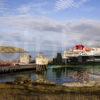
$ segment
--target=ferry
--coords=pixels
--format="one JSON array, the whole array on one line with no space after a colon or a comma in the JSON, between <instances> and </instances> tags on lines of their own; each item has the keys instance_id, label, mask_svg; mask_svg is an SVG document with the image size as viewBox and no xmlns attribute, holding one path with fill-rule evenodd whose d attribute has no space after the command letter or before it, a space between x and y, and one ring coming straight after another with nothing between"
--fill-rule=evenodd
<instances>
[{"instance_id":1,"label":"ferry","mask_svg":"<svg viewBox=\"0 0 100 100\"><path fill-rule=\"evenodd\" d=\"M67 51L64 51L62 58L63 58L64 63L73 62L100 62L100 48L93 48L85 46L81 44L77 44L79 45L75 45L74 47Z\"/></svg>"}]
</instances>

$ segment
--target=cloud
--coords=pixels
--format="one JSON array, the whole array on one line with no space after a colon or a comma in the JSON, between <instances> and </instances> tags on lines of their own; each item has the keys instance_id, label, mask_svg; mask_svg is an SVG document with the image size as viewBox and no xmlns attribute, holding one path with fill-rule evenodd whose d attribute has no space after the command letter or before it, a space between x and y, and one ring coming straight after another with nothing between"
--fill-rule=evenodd
<instances>
[{"instance_id":1,"label":"cloud","mask_svg":"<svg viewBox=\"0 0 100 100\"><path fill-rule=\"evenodd\" d=\"M23 47L24 45L24 48L37 48L41 49L42 47L47 49L51 47L48 46L52 46L55 50L55 48L65 47L69 46L74 45L77 43L82 43L86 44L90 46L100 46L100 38L99 40L100 34L100 21L83 19L78 21L66 22L61 22L44 17L40 17L24 16L10 16L8 17L0 17L0 37L3 37L0 39L0 43L7 44L7 43L11 45L15 44Z\"/></svg>"},{"instance_id":2,"label":"cloud","mask_svg":"<svg viewBox=\"0 0 100 100\"><path fill-rule=\"evenodd\" d=\"M91 20L87 20L85 19L80 21L75 24L76 23L72 24L71 23L71 27L70 25L72 32L73 30L75 34L76 33L77 36L75 37L78 37L79 40L84 43L91 46L96 46L100 47L100 43L99 45L100 41L100 37L99 39L100 35L100 21Z\"/></svg>"},{"instance_id":3,"label":"cloud","mask_svg":"<svg viewBox=\"0 0 100 100\"><path fill-rule=\"evenodd\" d=\"M51 46L54 48L53 46L58 43L58 44L60 43L59 38L62 38L60 37L62 36L57 34L62 31L61 27L63 26L60 23L47 18L41 17L24 16L10 16L8 17L0 17L0 23L1 21L0 28L0 37L2 37L0 41L1 46L2 44L4 45L8 44L12 45L16 44L18 47L18 45L25 48L39 48L39 47L44 45L44 48L45 46L46 48L44 40L45 41L52 41L50 42L45 42L49 45L47 46L51 45L49 43L53 42L55 44ZM40 43L43 42L43 44ZM53 38L58 38L56 39Z\"/></svg>"},{"instance_id":4,"label":"cloud","mask_svg":"<svg viewBox=\"0 0 100 100\"><path fill-rule=\"evenodd\" d=\"M48 18L43 17L39 17L35 18L37 17L27 16L16 16L18 17L14 16L10 16L12 17L1 17L0 20L1 25L0 26L3 27L8 27L13 29L22 30L36 30L37 32L37 30L41 32L42 31L60 32L63 30L63 24L60 23L56 21L48 19Z\"/></svg>"},{"instance_id":5,"label":"cloud","mask_svg":"<svg viewBox=\"0 0 100 100\"><path fill-rule=\"evenodd\" d=\"M34 1L30 0L32 1L28 1L26 0L25 3L24 0L22 0L23 2L19 2L21 1L19 0L16 2L16 1L12 0L10 3L9 0L0 0L0 15L5 15L3 16L7 15L5 16L12 15L45 15L49 13L48 8L49 2L45 0L44 2L44 0ZM15 1L16 3L15 5Z\"/></svg>"},{"instance_id":6,"label":"cloud","mask_svg":"<svg viewBox=\"0 0 100 100\"><path fill-rule=\"evenodd\" d=\"M24 3L20 5L20 6L16 8L16 10L19 14L23 14L23 15L27 14L31 15L32 14L42 14L43 15L48 13L48 12L45 7L48 6L48 2L47 1L41 2L42 1L38 2L33 2L35 3L31 2L27 3L28 4Z\"/></svg>"},{"instance_id":7,"label":"cloud","mask_svg":"<svg viewBox=\"0 0 100 100\"><path fill-rule=\"evenodd\" d=\"M43 17L44 15L48 16L50 15L50 17L54 15L53 14L55 15L56 11L52 12L54 10L54 5L56 10L64 10L70 8L75 8L79 7L88 1L89 0L54 0L56 1L56 5L55 3L55 1L53 5L50 1L48 2L42 2L44 0L40 0L42 1L37 3L32 3L28 2L27 4L23 3L14 7L14 9L9 8L8 11L10 14L3 17L0 16L0 45L13 45L18 47L22 47L26 49L34 49L39 50L37 49L55 50L55 51L60 48L62 48L69 47L78 43L82 43L86 44L90 46L95 46L100 47L100 21L96 20L91 20L85 19L74 21L66 21L66 20L63 22L53 19L51 19L47 17ZM0 11L4 11L3 12L5 15L7 12L4 12L7 7L6 4L8 3L4 2L7 0L0 0ZM50 14L51 11L52 13ZM12 14L13 12L13 15L11 15ZM49 11L49 15L48 14Z\"/></svg>"},{"instance_id":8,"label":"cloud","mask_svg":"<svg viewBox=\"0 0 100 100\"><path fill-rule=\"evenodd\" d=\"M79 7L88 1L89 0L57 0L55 7L56 10L64 10L68 8L78 8Z\"/></svg>"},{"instance_id":9,"label":"cloud","mask_svg":"<svg viewBox=\"0 0 100 100\"><path fill-rule=\"evenodd\" d=\"M18 12L22 14L25 14L30 13L32 7L29 5L22 5L21 7L17 8Z\"/></svg>"}]
</instances>

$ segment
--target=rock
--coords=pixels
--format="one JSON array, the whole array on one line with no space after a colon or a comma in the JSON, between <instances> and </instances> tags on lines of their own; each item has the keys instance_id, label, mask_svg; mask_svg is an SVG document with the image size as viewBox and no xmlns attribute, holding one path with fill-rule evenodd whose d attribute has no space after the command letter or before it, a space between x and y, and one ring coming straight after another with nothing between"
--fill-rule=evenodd
<instances>
[{"instance_id":1,"label":"rock","mask_svg":"<svg viewBox=\"0 0 100 100\"><path fill-rule=\"evenodd\" d=\"M32 82L32 80L28 77L21 75L17 77L14 82L16 84L31 84Z\"/></svg>"}]
</instances>

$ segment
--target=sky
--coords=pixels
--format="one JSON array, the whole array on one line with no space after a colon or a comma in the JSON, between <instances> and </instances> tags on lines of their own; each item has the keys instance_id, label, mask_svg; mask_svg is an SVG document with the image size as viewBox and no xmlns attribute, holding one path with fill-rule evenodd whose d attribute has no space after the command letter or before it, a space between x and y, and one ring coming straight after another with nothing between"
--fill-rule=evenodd
<instances>
[{"instance_id":1,"label":"sky","mask_svg":"<svg viewBox=\"0 0 100 100\"><path fill-rule=\"evenodd\" d=\"M40 51L45 50L49 51L52 50L52 51L63 50L67 48L69 48L77 44L82 44L93 47L100 47L100 15L99 11L100 7L100 0L0 0L0 45L12 46L21 47L29 51Z\"/></svg>"}]
</instances>

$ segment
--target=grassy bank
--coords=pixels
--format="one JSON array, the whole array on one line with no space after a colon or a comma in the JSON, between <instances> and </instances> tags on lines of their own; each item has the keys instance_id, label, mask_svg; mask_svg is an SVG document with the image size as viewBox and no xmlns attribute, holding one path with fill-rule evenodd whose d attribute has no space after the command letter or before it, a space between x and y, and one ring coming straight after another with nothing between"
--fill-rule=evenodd
<instances>
[{"instance_id":1,"label":"grassy bank","mask_svg":"<svg viewBox=\"0 0 100 100\"><path fill-rule=\"evenodd\" d=\"M100 86L85 87L68 87L60 85L52 84L40 83L34 82L31 84L28 83L20 85L16 84L18 85L14 84L9 83L11 84L6 83L8 84L0 84L0 89L18 90L18 91L22 90L32 93L36 92L34 93L59 93L57 94L62 93L70 93L68 92L73 93L81 93L86 94L84 93L99 95L100 93Z\"/></svg>"},{"instance_id":2,"label":"grassy bank","mask_svg":"<svg viewBox=\"0 0 100 100\"><path fill-rule=\"evenodd\" d=\"M53 94L68 93L75 93L88 94L86 93L91 94L100 95L100 86L85 87L66 87L61 85L51 84L33 82L31 83L20 84L10 83L4 83L0 84L0 91L4 91L4 92L0 92L0 96L3 95L6 91L6 93L11 94L20 94L24 93L25 95L28 94L39 93L44 94L44 93L48 94L52 94L53 92Z\"/></svg>"},{"instance_id":3,"label":"grassy bank","mask_svg":"<svg viewBox=\"0 0 100 100\"><path fill-rule=\"evenodd\" d=\"M95 99L92 100L98 100L100 99L96 99L99 98L100 92L100 86L86 87L67 87L59 85L53 84L43 83L31 82L27 82L23 84L10 83L0 84L0 100L32 100L34 99L31 99L35 97L36 99L33 100L37 100L37 97L38 98L40 97L38 96L43 96L43 95L45 96L42 98L44 99L38 99L39 100L52 100L50 99L49 98L49 96L59 98L56 100L61 100L59 96L62 95L64 95L60 97L66 96L64 97L68 96L66 97L70 96L68 97L72 96L73 98L74 96L79 98L81 95L81 97L84 96L82 97L87 96L85 97L90 96L94 95L92 96L95 97ZM45 99L44 97L46 96L47 98L48 96L48 99ZM51 99L54 100L56 99ZM65 100L67 99L62 99ZM70 100L69 98L68 100ZM88 100L87 98L86 100Z\"/></svg>"}]
</instances>

